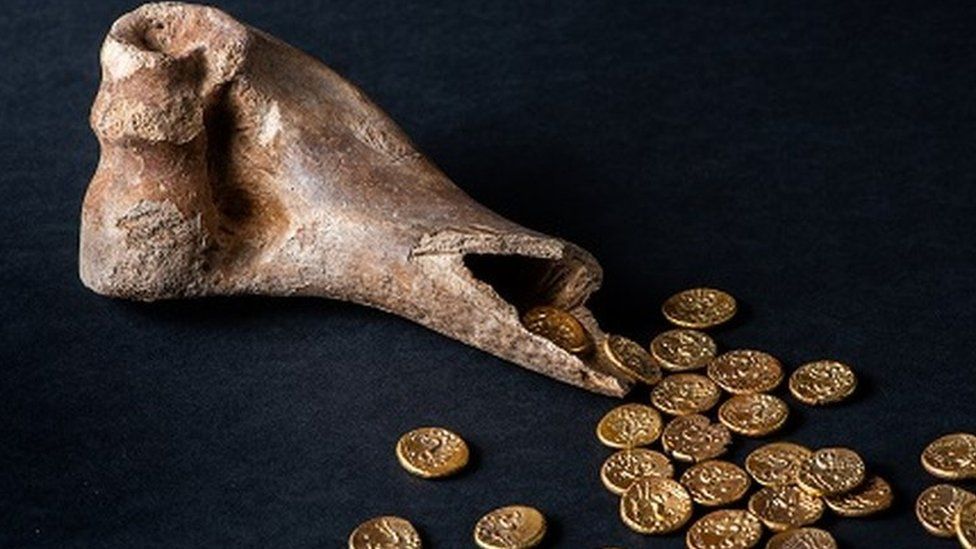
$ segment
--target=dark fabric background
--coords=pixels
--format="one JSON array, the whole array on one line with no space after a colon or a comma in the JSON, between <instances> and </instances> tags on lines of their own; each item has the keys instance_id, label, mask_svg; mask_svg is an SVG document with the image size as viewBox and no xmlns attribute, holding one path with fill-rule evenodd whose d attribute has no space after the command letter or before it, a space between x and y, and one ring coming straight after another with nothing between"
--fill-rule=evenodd
<instances>
[{"instance_id":1,"label":"dark fabric background","mask_svg":"<svg viewBox=\"0 0 976 549\"><path fill-rule=\"evenodd\" d=\"M976 168L976 10L971 2L656 2L409 2L376 0L355 2L224 2L228 12L315 55L364 88L463 189L507 217L582 244L601 260L607 276L592 305L605 327L645 342L664 326L657 307L674 290L705 283L728 289L745 305L738 323L715 334L723 348L747 346L771 351L791 367L807 360L830 356L852 363L863 380L857 399L830 410L795 406L787 437L812 446L851 445L896 486L898 503L890 513L872 520L823 520L845 547L953 547L924 534L911 513L914 498L931 480L917 463L922 447L941 432L976 429L973 328L976 324L975 172ZM75 272L79 208L99 152L86 120L99 78L98 49L109 24L134 3L7 1L0 15L0 323L0 545L10 547L342 547L350 530L370 516L392 512L412 519L431 548L466 548L477 517L502 503L525 502L541 508L552 521L548 547L682 547L681 538L645 538L629 532L616 517L616 500L598 483L598 467L608 453L592 436L596 420L617 401L556 383L384 313L326 300L241 298L146 304L107 300L84 289ZM448 426L463 434L475 449L474 465L458 478L431 483L410 477L397 465L392 449L400 433L425 423ZM740 442L731 457L739 461L756 442Z\"/></svg>"}]
</instances>

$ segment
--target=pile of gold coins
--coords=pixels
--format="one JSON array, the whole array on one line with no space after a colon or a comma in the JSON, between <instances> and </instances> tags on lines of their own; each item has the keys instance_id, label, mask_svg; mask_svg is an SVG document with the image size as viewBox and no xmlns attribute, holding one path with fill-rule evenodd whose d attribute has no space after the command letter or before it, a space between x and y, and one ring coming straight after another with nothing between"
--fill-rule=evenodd
<instances>
[{"instance_id":1,"label":"pile of gold coins","mask_svg":"<svg viewBox=\"0 0 976 549\"><path fill-rule=\"evenodd\" d=\"M661 308L666 319L677 327L655 336L647 349L628 338L610 334L597 343L570 312L551 306L534 307L521 318L526 329L629 380L651 386L649 403L628 403L610 410L599 422L595 431L600 442L616 451L602 464L599 476L606 489L619 497L619 518L628 528L646 535L669 535L685 529L698 507L708 511L686 529L685 538L689 549L749 549L761 543L766 529L772 531L766 549L830 549L838 546L829 532L812 527L828 509L842 517L862 517L888 509L892 502L892 488L881 476L869 475L863 459L851 449L840 447L812 449L790 442L771 442L752 451L741 466L719 458L728 452L734 436L767 437L783 428L789 416L789 404L773 393L786 379L783 364L771 354L756 350L732 350L719 354L715 341L703 331L731 320L738 310L735 298L719 290L698 287L670 297ZM469 452L463 438L445 428L425 427L404 434L396 446L397 459L407 471L424 479L453 475L467 464ZM489 512L474 525L473 539L482 549L527 549L539 545L546 533L546 519L536 508L513 504ZM858 382L849 366L829 359L800 365L787 379L788 391L796 401L813 406L836 403L852 395ZM403 518L388 516L374 518L360 525L349 538L349 549L381 547L416 549L422 546L417 530ZM942 535L951 530L971 549L976 535L976 497L950 486L932 497L940 501L949 498L960 511L952 519L930 520ZM976 456L965 473L976 475ZM976 451L975 436L969 442ZM728 508L743 501L741 508Z\"/></svg>"},{"instance_id":2,"label":"pile of gold coins","mask_svg":"<svg viewBox=\"0 0 976 549\"><path fill-rule=\"evenodd\" d=\"M771 442L750 453L742 466L720 459L732 445L734 436L766 437L783 428L789 415L789 404L771 393L781 385L785 377L783 365L774 356L758 350L732 350L718 355L716 343L703 330L731 320L737 309L735 300L725 292L703 287L682 292L668 299L661 309L667 319L679 327L655 336L648 349L619 336L609 336L599 348L619 373L652 386L649 404L631 403L614 408L601 419L595 432L602 444L618 450L603 463L600 473L602 484L619 498L619 515L623 523L640 534L667 535L683 529L691 520L697 505L708 511L686 530L686 546L691 549L748 549L761 543L765 528L775 533L767 542L767 548L829 548L837 546L829 532L812 527L828 509L843 517L861 517L887 509L892 504L892 488L882 477L867 474L863 459L849 448L831 447L813 450L791 442ZM794 399L807 405L823 405L841 401L855 392L857 378L849 367L837 361L821 360L798 367L789 377L788 388ZM744 508L722 508L745 501ZM648 448L660 440L660 451ZM680 476L675 468L687 464Z\"/></svg>"},{"instance_id":3,"label":"pile of gold coins","mask_svg":"<svg viewBox=\"0 0 976 549\"><path fill-rule=\"evenodd\" d=\"M967 549L976 549L976 494L948 483L932 485L921 493L916 502L916 515L923 527L934 536L957 539L961 546ZM959 481L976 479L976 435L965 433L954 433L940 437L927 446L921 456L921 463L926 471L939 479L951 481Z\"/></svg>"}]
</instances>

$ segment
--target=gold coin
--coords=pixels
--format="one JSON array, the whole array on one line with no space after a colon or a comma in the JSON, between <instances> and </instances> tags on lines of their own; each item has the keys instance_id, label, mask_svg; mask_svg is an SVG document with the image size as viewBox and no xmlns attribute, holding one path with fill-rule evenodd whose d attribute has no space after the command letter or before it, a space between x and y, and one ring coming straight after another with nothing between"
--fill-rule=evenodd
<instances>
[{"instance_id":1,"label":"gold coin","mask_svg":"<svg viewBox=\"0 0 976 549\"><path fill-rule=\"evenodd\" d=\"M674 469L672 463L665 455L655 451L642 448L635 448L616 452L603 463L600 473L601 481L608 490L617 495L622 495L633 482L641 478L650 477L671 478L674 474Z\"/></svg>"},{"instance_id":2,"label":"gold coin","mask_svg":"<svg viewBox=\"0 0 976 549\"><path fill-rule=\"evenodd\" d=\"M809 525L817 521L822 516L824 509L824 504L820 498L812 495L795 485L788 485L763 487L750 498L748 504L748 509L754 514L770 529L774 531L780 531Z\"/></svg>"},{"instance_id":3,"label":"gold coin","mask_svg":"<svg viewBox=\"0 0 976 549\"><path fill-rule=\"evenodd\" d=\"M751 481L748 475L743 469L732 463L720 460L709 460L690 466L680 478L680 482L688 491L694 502L701 505L711 507L728 505L742 498L750 488Z\"/></svg>"},{"instance_id":4,"label":"gold coin","mask_svg":"<svg viewBox=\"0 0 976 549\"><path fill-rule=\"evenodd\" d=\"M446 429L438 427L423 427L411 431L403 435L399 440L396 446L396 454L400 463L408 472L423 478L438 478L451 475L459 471L468 463L469 451L467 444L460 436Z\"/></svg>"},{"instance_id":5,"label":"gold coin","mask_svg":"<svg viewBox=\"0 0 976 549\"><path fill-rule=\"evenodd\" d=\"M705 367L711 359L715 357L717 348L715 342L705 333L689 329L674 329L660 333L651 341L650 350L652 355L664 369L674 371L694 370Z\"/></svg>"},{"instance_id":6,"label":"gold coin","mask_svg":"<svg viewBox=\"0 0 976 549\"><path fill-rule=\"evenodd\" d=\"M799 466L796 479L797 484L806 491L815 496L829 496L845 493L859 486L865 480L865 464L859 455L850 449L842 448L826 448L817 450Z\"/></svg>"},{"instance_id":7,"label":"gold coin","mask_svg":"<svg viewBox=\"0 0 976 549\"><path fill-rule=\"evenodd\" d=\"M976 549L976 501L971 501L962 507L955 517L954 525L958 541L966 549Z\"/></svg>"},{"instance_id":8,"label":"gold coin","mask_svg":"<svg viewBox=\"0 0 976 549\"><path fill-rule=\"evenodd\" d=\"M758 437L769 435L783 427L789 415L789 409L786 403L773 395L752 393L733 396L721 405L718 412L720 422L734 432L747 436Z\"/></svg>"},{"instance_id":9,"label":"gold coin","mask_svg":"<svg viewBox=\"0 0 976 549\"><path fill-rule=\"evenodd\" d=\"M646 350L634 341L621 336L609 335L603 342L601 348L615 369L632 380L642 382L649 385L653 385L659 382L662 376L661 369Z\"/></svg>"},{"instance_id":10,"label":"gold coin","mask_svg":"<svg viewBox=\"0 0 976 549\"><path fill-rule=\"evenodd\" d=\"M787 442L774 442L757 448L746 457L745 468L757 483L766 486L775 486L793 483L800 465L814 453L804 446Z\"/></svg>"},{"instance_id":11,"label":"gold coin","mask_svg":"<svg viewBox=\"0 0 976 549\"><path fill-rule=\"evenodd\" d=\"M838 545L830 533L824 530L816 528L795 528L772 536L766 545L766 549L838 549Z\"/></svg>"},{"instance_id":12,"label":"gold coin","mask_svg":"<svg viewBox=\"0 0 976 549\"><path fill-rule=\"evenodd\" d=\"M780 361L771 355L760 351L750 350L733 350L718 356L708 364L707 374L715 383L728 392L734 394L758 393L770 391L779 385L783 378L783 369Z\"/></svg>"},{"instance_id":13,"label":"gold coin","mask_svg":"<svg viewBox=\"0 0 976 549\"><path fill-rule=\"evenodd\" d=\"M621 497L619 509L622 522L634 531L645 534L665 534L678 530L691 518L693 507L689 494L678 482L671 479L651 477L645 477L634 482Z\"/></svg>"},{"instance_id":14,"label":"gold coin","mask_svg":"<svg viewBox=\"0 0 976 549\"><path fill-rule=\"evenodd\" d=\"M847 493L834 496L828 496L824 498L825 504L832 510L839 515L847 517L861 517L873 514L889 508L893 501L893 492L889 483L879 476L872 476L855 489Z\"/></svg>"},{"instance_id":15,"label":"gold coin","mask_svg":"<svg viewBox=\"0 0 976 549\"><path fill-rule=\"evenodd\" d=\"M660 414L654 409L646 405L634 403L629 403L616 407L605 414L598 424L596 432L598 438L603 444L612 448L629 448L648 445L654 442L660 436L663 422Z\"/></svg>"},{"instance_id":16,"label":"gold coin","mask_svg":"<svg viewBox=\"0 0 976 549\"><path fill-rule=\"evenodd\" d=\"M957 487L947 484L940 484L929 487L920 494L916 502L915 511L918 520L927 531L933 535L940 537L951 537L955 535L955 518L962 508L976 500L976 495Z\"/></svg>"},{"instance_id":17,"label":"gold coin","mask_svg":"<svg viewBox=\"0 0 976 549\"><path fill-rule=\"evenodd\" d=\"M939 478L952 480L976 478L976 435L965 433L953 433L936 439L926 447L921 456L921 462L924 468L931 474Z\"/></svg>"},{"instance_id":18,"label":"gold coin","mask_svg":"<svg viewBox=\"0 0 976 549\"><path fill-rule=\"evenodd\" d=\"M725 453L731 443L731 435L726 427L720 424L713 423L705 416L695 414L675 417L664 429L661 437L664 450L677 460L688 462L698 462L715 458Z\"/></svg>"},{"instance_id":19,"label":"gold coin","mask_svg":"<svg viewBox=\"0 0 976 549\"><path fill-rule=\"evenodd\" d=\"M721 393L717 385L705 376L687 373L669 375L662 379L652 390L650 398L653 405L660 410L671 415L684 415L704 412L714 407L719 401Z\"/></svg>"},{"instance_id":20,"label":"gold coin","mask_svg":"<svg viewBox=\"0 0 976 549\"><path fill-rule=\"evenodd\" d=\"M476 524L474 531L474 539L479 548L486 549L526 549L537 546L542 540L545 535L547 527L545 517L536 508L520 505L513 505L496 509L483 516Z\"/></svg>"},{"instance_id":21,"label":"gold coin","mask_svg":"<svg viewBox=\"0 0 976 549\"><path fill-rule=\"evenodd\" d=\"M850 396L854 391L857 385L857 379L851 368L840 362L828 360L823 360L806 364L794 371L789 380L789 390L797 400L809 405L821 405L838 402Z\"/></svg>"},{"instance_id":22,"label":"gold coin","mask_svg":"<svg viewBox=\"0 0 976 549\"><path fill-rule=\"evenodd\" d=\"M683 291L668 298L662 306L662 311L666 319L672 323L682 327L699 329L712 327L723 323L729 320L735 315L737 308L736 300L727 293L720 290L708 288L695 288Z\"/></svg>"},{"instance_id":23,"label":"gold coin","mask_svg":"<svg viewBox=\"0 0 976 549\"><path fill-rule=\"evenodd\" d=\"M704 516L693 524L686 534L686 545L688 549L747 549L757 546L762 536L762 525L756 517L747 511L743 510L717 510Z\"/></svg>"},{"instance_id":24,"label":"gold coin","mask_svg":"<svg viewBox=\"0 0 976 549\"><path fill-rule=\"evenodd\" d=\"M382 516L368 520L357 527L351 534L348 541L348 549L371 549L375 548L402 549L420 549L422 544L418 533L411 523L402 518L394 516Z\"/></svg>"},{"instance_id":25,"label":"gold coin","mask_svg":"<svg viewBox=\"0 0 976 549\"><path fill-rule=\"evenodd\" d=\"M570 353L581 354L592 349L592 340L583 326L572 314L559 308L548 306L539 306L531 309L524 314L523 323L527 330L548 339Z\"/></svg>"}]
</instances>

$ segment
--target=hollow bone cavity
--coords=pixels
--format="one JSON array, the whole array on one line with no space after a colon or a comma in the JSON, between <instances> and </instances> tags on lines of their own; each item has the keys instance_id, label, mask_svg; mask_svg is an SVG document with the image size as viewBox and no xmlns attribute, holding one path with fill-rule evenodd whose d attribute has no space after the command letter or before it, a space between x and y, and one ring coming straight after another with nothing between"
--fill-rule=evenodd
<instances>
[{"instance_id":1,"label":"hollow bone cavity","mask_svg":"<svg viewBox=\"0 0 976 549\"><path fill-rule=\"evenodd\" d=\"M526 229L495 214L468 197L414 147L404 133L357 88L309 56L210 7L165 3L144 5L114 22L101 51L102 81L90 118L101 147L100 162L85 197L81 225L80 274L84 284L100 294L146 301L197 296L240 294L319 296L352 301L395 313L493 354L562 381L604 394L623 395L630 385L613 374L598 354L580 358L523 329L519 313L536 304L552 304L568 309L582 321L597 342L604 336L583 303L599 285L602 271L592 256L574 244Z\"/></svg>"}]
</instances>

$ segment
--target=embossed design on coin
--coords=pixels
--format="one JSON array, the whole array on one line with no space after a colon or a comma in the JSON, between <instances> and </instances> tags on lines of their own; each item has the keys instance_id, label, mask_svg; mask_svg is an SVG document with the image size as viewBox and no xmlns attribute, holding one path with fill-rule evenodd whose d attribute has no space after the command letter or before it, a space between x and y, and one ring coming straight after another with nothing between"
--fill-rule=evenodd
<instances>
[{"instance_id":1,"label":"embossed design on coin","mask_svg":"<svg viewBox=\"0 0 976 549\"><path fill-rule=\"evenodd\" d=\"M662 374L660 368L648 352L635 342L622 336L610 335L603 342L601 348L612 366L627 378L650 385L654 385L660 381Z\"/></svg>"},{"instance_id":2,"label":"embossed design on coin","mask_svg":"<svg viewBox=\"0 0 976 549\"><path fill-rule=\"evenodd\" d=\"M548 339L568 352L576 354L582 354L592 349L592 340L583 326L572 314L559 308L548 306L539 306L531 309L523 315L523 324L528 331Z\"/></svg>"},{"instance_id":3,"label":"embossed design on coin","mask_svg":"<svg viewBox=\"0 0 976 549\"><path fill-rule=\"evenodd\" d=\"M348 549L420 549L422 545L418 532L407 520L394 516L384 516L371 519L358 526L351 534L348 541Z\"/></svg>"},{"instance_id":4,"label":"embossed design on coin","mask_svg":"<svg viewBox=\"0 0 976 549\"><path fill-rule=\"evenodd\" d=\"M526 549L537 546L542 540L545 535L547 527L545 517L535 508L519 505L513 505L496 509L483 516L476 524L474 532L474 538L477 545L483 549Z\"/></svg>"},{"instance_id":5,"label":"embossed design on coin","mask_svg":"<svg viewBox=\"0 0 976 549\"><path fill-rule=\"evenodd\" d=\"M813 452L804 446L787 442L774 442L757 448L746 457L745 468L757 483L766 486L772 486L789 484L794 482L800 464L811 456Z\"/></svg>"},{"instance_id":6,"label":"embossed design on coin","mask_svg":"<svg viewBox=\"0 0 976 549\"><path fill-rule=\"evenodd\" d=\"M758 491L749 499L748 508L754 514L771 530L778 531L809 525L817 521L823 515L824 505L821 499L806 492L797 486L789 485L764 487Z\"/></svg>"},{"instance_id":7,"label":"embossed design on coin","mask_svg":"<svg viewBox=\"0 0 976 549\"><path fill-rule=\"evenodd\" d=\"M963 506L956 515L954 525L958 540L965 549L976 549L976 501L971 501Z\"/></svg>"},{"instance_id":8,"label":"embossed design on coin","mask_svg":"<svg viewBox=\"0 0 976 549\"><path fill-rule=\"evenodd\" d=\"M715 458L725 453L731 443L731 435L726 427L720 424L712 423L707 417L696 414L685 416L679 416L675 418L665 427L661 437L664 450L677 460L688 462L697 462Z\"/></svg>"},{"instance_id":9,"label":"embossed design on coin","mask_svg":"<svg viewBox=\"0 0 976 549\"><path fill-rule=\"evenodd\" d=\"M939 478L952 480L976 478L976 435L965 433L953 433L939 438L928 445L922 453L921 462L924 468L931 474Z\"/></svg>"},{"instance_id":10,"label":"embossed design on coin","mask_svg":"<svg viewBox=\"0 0 976 549\"><path fill-rule=\"evenodd\" d=\"M727 293L720 290L709 288L695 288L683 291L668 298L662 306L662 312L667 320L674 324L682 327L699 329L712 327L723 323L729 320L735 315L737 308L736 300Z\"/></svg>"},{"instance_id":11,"label":"embossed design on coin","mask_svg":"<svg viewBox=\"0 0 976 549\"><path fill-rule=\"evenodd\" d=\"M671 462L665 455L655 451L642 448L635 448L616 452L606 459L601 468L600 477L605 487L613 493L619 495L623 494L632 483L641 478L648 477L671 478L674 474L674 468Z\"/></svg>"},{"instance_id":12,"label":"embossed design on coin","mask_svg":"<svg viewBox=\"0 0 976 549\"><path fill-rule=\"evenodd\" d=\"M683 526L691 517L693 508L691 498L685 489L677 482L671 479L646 477L634 482L621 497L619 510L622 521L634 531L646 534L663 534L675 531Z\"/></svg>"},{"instance_id":13,"label":"embossed design on coin","mask_svg":"<svg viewBox=\"0 0 976 549\"><path fill-rule=\"evenodd\" d=\"M711 507L728 505L742 498L750 488L751 481L748 475L743 469L732 463L720 460L708 460L694 465L687 469L680 478L680 482L688 491L695 503Z\"/></svg>"},{"instance_id":14,"label":"embossed design on coin","mask_svg":"<svg viewBox=\"0 0 976 549\"><path fill-rule=\"evenodd\" d=\"M824 497L825 504L833 511L839 515L847 517L861 517L873 514L889 508L893 501L893 493L890 484L879 476L872 476L854 490L840 495Z\"/></svg>"},{"instance_id":15,"label":"embossed design on coin","mask_svg":"<svg viewBox=\"0 0 976 549\"><path fill-rule=\"evenodd\" d=\"M762 524L755 516L745 510L717 510L704 516L693 524L686 535L686 546L690 549L747 549L757 546L762 536Z\"/></svg>"},{"instance_id":16,"label":"embossed design on coin","mask_svg":"<svg viewBox=\"0 0 976 549\"><path fill-rule=\"evenodd\" d=\"M597 426L597 436L602 443L613 448L629 448L651 444L660 436L663 423L661 416L657 411L649 406L633 403L629 403L617 407L609 411L600 421Z\"/></svg>"},{"instance_id":17,"label":"embossed design on coin","mask_svg":"<svg viewBox=\"0 0 976 549\"><path fill-rule=\"evenodd\" d=\"M947 484L939 484L928 488L921 493L916 502L915 510L918 520L927 531L933 535L941 537L951 537L955 535L955 517L964 506L976 500L976 495L957 487Z\"/></svg>"},{"instance_id":18,"label":"embossed design on coin","mask_svg":"<svg viewBox=\"0 0 976 549\"><path fill-rule=\"evenodd\" d=\"M665 370L680 371L692 370L705 367L715 356L717 349L715 342L705 333L689 329L673 329L661 333L654 338L649 346L652 355Z\"/></svg>"},{"instance_id":19,"label":"embossed design on coin","mask_svg":"<svg viewBox=\"0 0 976 549\"><path fill-rule=\"evenodd\" d=\"M782 382L783 376L783 369L779 360L767 353L754 350L733 350L718 356L708 364L707 375L723 389L733 394L760 393L772 390Z\"/></svg>"},{"instance_id":20,"label":"embossed design on coin","mask_svg":"<svg viewBox=\"0 0 976 549\"><path fill-rule=\"evenodd\" d=\"M823 448L815 451L812 456L799 465L796 481L799 486L809 493L816 496L827 496L845 493L857 487L865 480L865 464L858 454L848 448Z\"/></svg>"},{"instance_id":21,"label":"embossed design on coin","mask_svg":"<svg viewBox=\"0 0 976 549\"><path fill-rule=\"evenodd\" d=\"M714 407L719 401L721 393L717 385L705 376L688 373L669 375L656 385L651 393L651 403L660 410L666 413L674 415L684 415L704 412Z\"/></svg>"},{"instance_id":22,"label":"embossed design on coin","mask_svg":"<svg viewBox=\"0 0 976 549\"><path fill-rule=\"evenodd\" d=\"M768 435L782 428L788 417L789 409L786 403L775 396L764 394L744 394L733 396L721 405L718 412L720 422L734 432L748 436L758 437Z\"/></svg>"},{"instance_id":23,"label":"embossed design on coin","mask_svg":"<svg viewBox=\"0 0 976 549\"><path fill-rule=\"evenodd\" d=\"M766 546L766 549L838 549L837 543L830 533L824 530L816 528L798 528L782 532L772 536Z\"/></svg>"},{"instance_id":24,"label":"embossed design on coin","mask_svg":"<svg viewBox=\"0 0 976 549\"><path fill-rule=\"evenodd\" d=\"M399 440L396 447L396 455L401 465L410 473L425 478L436 478L448 476L455 473L461 469L468 463L469 451L467 445L461 437L449 430L438 427L422 427L404 434Z\"/></svg>"},{"instance_id":25,"label":"embossed design on coin","mask_svg":"<svg viewBox=\"0 0 976 549\"><path fill-rule=\"evenodd\" d=\"M824 360L805 364L794 371L789 380L789 390L797 400L809 405L821 405L839 402L852 394L857 386L857 379L851 368L840 362L829 360Z\"/></svg>"}]
</instances>

